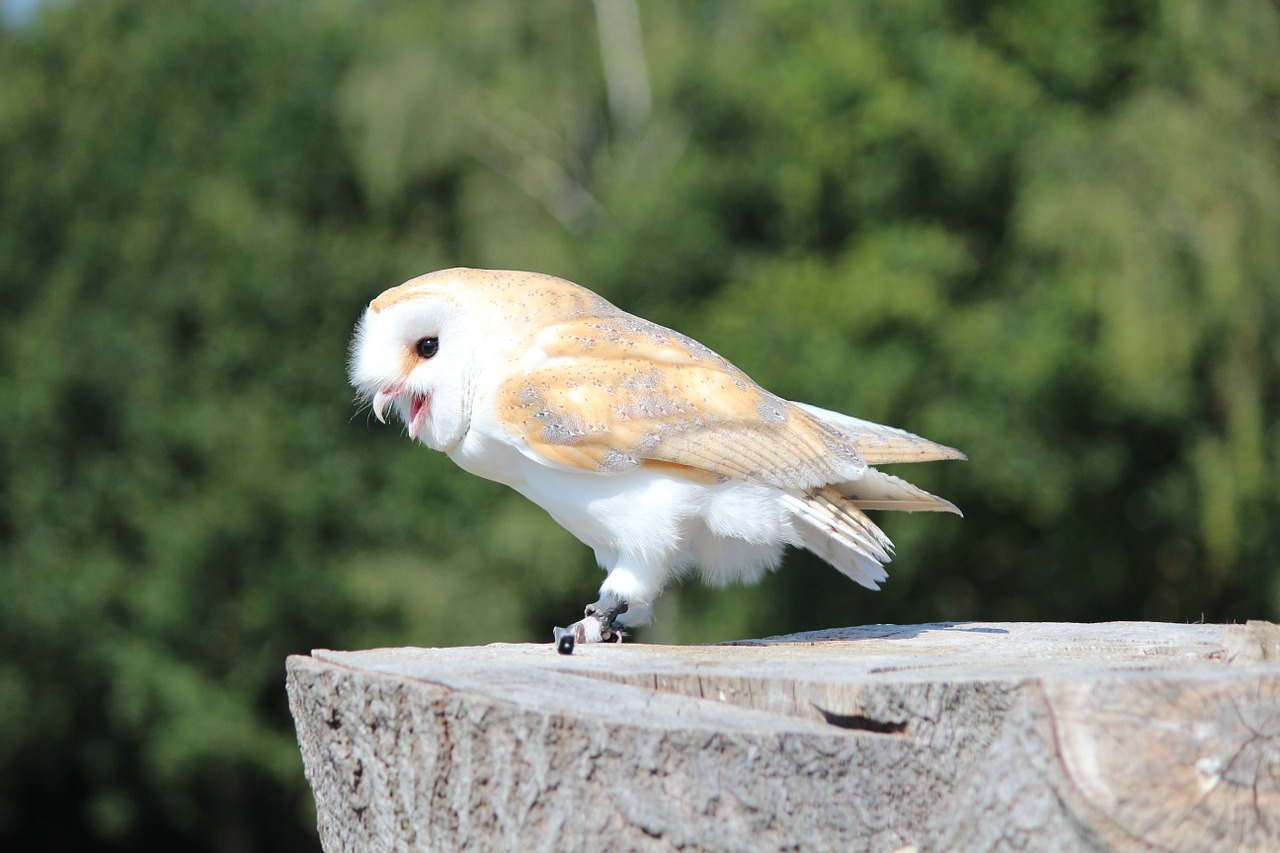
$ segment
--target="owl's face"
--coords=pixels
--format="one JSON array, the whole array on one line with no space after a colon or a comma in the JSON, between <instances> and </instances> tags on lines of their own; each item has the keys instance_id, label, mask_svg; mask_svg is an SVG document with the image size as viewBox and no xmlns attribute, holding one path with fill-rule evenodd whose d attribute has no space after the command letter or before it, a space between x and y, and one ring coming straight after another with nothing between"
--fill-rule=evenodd
<instances>
[{"instance_id":1,"label":"owl's face","mask_svg":"<svg viewBox=\"0 0 1280 853\"><path fill-rule=\"evenodd\" d=\"M472 392L481 333L464 307L446 292L424 289L389 300L385 294L370 305L356 327L350 355L350 379L363 397L370 400L374 414L382 421L385 407L393 406L407 426L409 436L436 450L451 450L467 431L470 419Z\"/></svg>"}]
</instances>

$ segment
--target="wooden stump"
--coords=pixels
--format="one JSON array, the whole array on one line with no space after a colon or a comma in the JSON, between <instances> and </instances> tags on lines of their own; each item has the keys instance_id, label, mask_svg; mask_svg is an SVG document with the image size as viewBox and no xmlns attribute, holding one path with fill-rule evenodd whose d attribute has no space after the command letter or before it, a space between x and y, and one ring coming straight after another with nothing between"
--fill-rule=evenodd
<instances>
[{"instance_id":1,"label":"wooden stump","mask_svg":"<svg viewBox=\"0 0 1280 853\"><path fill-rule=\"evenodd\" d=\"M598 645L557 656L550 645L318 652L288 660L288 691L325 850L718 851L986 851L991 850L1280 851L1280 626L1253 622L1244 626L1114 623L1093 625L976 623L862 627L713 646Z\"/></svg>"}]
</instances>

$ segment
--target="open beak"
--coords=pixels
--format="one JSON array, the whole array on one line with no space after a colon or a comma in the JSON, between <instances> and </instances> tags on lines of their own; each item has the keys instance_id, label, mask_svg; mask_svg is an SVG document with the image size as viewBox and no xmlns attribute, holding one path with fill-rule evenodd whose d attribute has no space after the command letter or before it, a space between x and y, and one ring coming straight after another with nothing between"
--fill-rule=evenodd
<instances>
[{"instance_id":1,"label":"open beak","mask_svg":"<svg viewBox=\"0 0 1280 853\"><path fill-rule=\"evenodd\" d=\"M429 410L430 396L414 394L411 399L410 410L406 418L406 424L409 437L413 440L417 439ZM403 396L406 392L402 386L395 386L380 390L373 397L371 405L374 416L382 423L386 423L385 411L388 406Z\"/></svg>"}]
</instances>

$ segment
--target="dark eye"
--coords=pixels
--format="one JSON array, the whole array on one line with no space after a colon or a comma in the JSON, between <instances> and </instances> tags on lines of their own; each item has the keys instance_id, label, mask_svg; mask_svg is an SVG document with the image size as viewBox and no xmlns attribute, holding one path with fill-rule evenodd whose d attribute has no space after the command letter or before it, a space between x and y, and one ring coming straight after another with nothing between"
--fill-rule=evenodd
<instances>
[{"instance_id":1,"label":"dark eye","mask_svg":"<svg viewBox=\"0 0 1280 853\"><path fill-rule=\"evenodd\" d=\"M416 354L423 359L429 359L436 355L439 348L438 337L423 337L418 340L415 345Z\"/></svg>"}]
</instances>

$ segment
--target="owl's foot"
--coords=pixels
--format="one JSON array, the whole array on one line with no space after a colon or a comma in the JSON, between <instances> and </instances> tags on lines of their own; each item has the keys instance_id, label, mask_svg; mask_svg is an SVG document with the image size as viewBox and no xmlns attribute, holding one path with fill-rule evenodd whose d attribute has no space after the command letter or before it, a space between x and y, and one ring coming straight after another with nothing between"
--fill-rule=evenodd
<instances>
[{"instance_id":1,"label":"owl's foot","mask_svg":"<svg viewBox=\"0 0 1280 853\"><path fill-rule=\"evenodd\" d=\"M597 620L601 627L601 642L621 642L623 635L622 627L616 624L616 620L630 609L628 603L617 595L611 594L605 594L600 600L587 606L584 611L584 618L580 623L593 619Z\"/></svg>"},{"instance_id":2,"label":"owl's foot","mask_svg":"<svg viewBox=\"0 0 1280 853\"><path fill-rule=\"evenodd\" d=\"M606 594L598 601L585 607L584 618L564 628L556 627L552 633L558 652L562 654L571 654L576 643L622 642L623 629L615 623L618 618L629 609L626 601L614 595Z\"/></svg>"}]
</instances>

